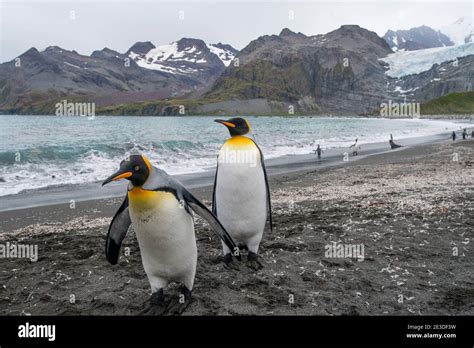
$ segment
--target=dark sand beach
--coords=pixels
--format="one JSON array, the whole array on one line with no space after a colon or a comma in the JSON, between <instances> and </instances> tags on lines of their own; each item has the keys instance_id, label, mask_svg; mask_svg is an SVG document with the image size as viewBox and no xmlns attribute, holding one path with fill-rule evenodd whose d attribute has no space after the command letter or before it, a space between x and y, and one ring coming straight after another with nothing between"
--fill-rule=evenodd
<instances>
[{"instance_id":1,"label":"dark sand beach","mask_svg":"<svg viewBox=\"0 0 474 348\"><path fill-rule=\"evenodd\" d=\"M239 270L227 270L222 267L221 245L207 224L198 218L196 224L198 251L198 266L192 302L184 314L189 315L439 315L474 315L474 275L472 245L474 226L474 140L421 145L371 156L331 167L311 165L297 172L272 175L270 179L275 230L265 232L260 252L264 269L254 272L242 262ZM117 265L111 266L104 257L105 237L110 220L121 202L120 197L78 202L73 210L66 204L0 212L0 243L38 244L39 259L35 262L25 259L3 258L0 273L0 315L136 315L147 305L150 294L149 285L141 264L139 249L133 231L126 238L123 248L129 248L130 256L122 255ZM364 245L364 259L325 257L325 246L333 242ZM192 191L209 206L212 187L206 186ZM178 296L177 286L171 286L167 292L168 296Z\"/></svg>"}]
</instances>

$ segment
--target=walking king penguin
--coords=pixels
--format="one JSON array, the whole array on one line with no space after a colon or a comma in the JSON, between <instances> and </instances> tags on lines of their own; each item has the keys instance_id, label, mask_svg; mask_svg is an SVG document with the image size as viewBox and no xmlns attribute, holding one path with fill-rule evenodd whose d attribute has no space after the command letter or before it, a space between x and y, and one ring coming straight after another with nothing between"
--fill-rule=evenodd
<instances>
[{"instance_id":1,"label":"walking king penguin","mask_svg":"<svg viewBox=\"0 0 474 348\"><path fill-rule=\"evenodd\" d=\"M268 216L271 230L272 222L270 193L263 155L257 144L251 138L244 136L251 130L248 121L242 118L233 118L228 120L214 120L228 128L231 138L226 141L219 151L213 194L213 212L219 219L234 240L238 245L248 249L247 261L249 267L257 270L262 267L257 255L266 222ZM232 263L234 253L225 242L223 243L224 262L227 268L236 268Z\"/></svg>"},{"instance_id":2,"label":"walking king penguin","mask_svg":"<svg viewBox=\"0 0 474 348\"><path fill-rule=\"evenodd\" d=\"M120 169L104 181L102 185L121 179L126 179L130 181L127 194L122 204L112 220L108 232L106 243L106 257L111 264L116 264L118 260L120 247L130 225L133 224L140 250L144 269L148 277L152 289L151 304L142 314L149 314L160 315L166 311L172 314L180 314L189 304L195 276L197 260L197 252L193 218L190 208L206 220L228 248L233 249L237 247L222 225L213 214L178 181L170 176L164 171L152 166L146 157L141 155L131 155L128 160L121 161ZM163 289L171 282L178 282L183 285L181 295L174 301L169 301L165 304Z\"/></svg>"}]
</instances>

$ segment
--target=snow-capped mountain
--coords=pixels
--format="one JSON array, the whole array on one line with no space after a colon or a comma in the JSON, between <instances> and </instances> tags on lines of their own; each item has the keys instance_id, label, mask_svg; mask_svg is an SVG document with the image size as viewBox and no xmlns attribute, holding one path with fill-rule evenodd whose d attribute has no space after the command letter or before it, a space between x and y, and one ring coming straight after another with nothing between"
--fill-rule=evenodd
<instances>
[{"instance_id":1,"label":"snow-capped mountain","mask_svg":"<svg viewBox=\"0 0 474 348\"><path fill-rule=\"evenodd\" d=\"M427 26L422 26L405 30L396 30L398 31L388 30L387 32L383 37L384 39L393 51L411 51L429 48L451 46L454 44L446 35Z\"/></svg>"},{"instance_id":2,"label":"snow-capped mountain","mask_svg":"<svg viewBox=\"0 0 474 348\"><path fill-rule=\"evenodd\" d=\"M220 44L206 44L203 40L184 38L181 40L167 44L151 48L147 51L142 49L144 47L139 45L140 50L132 48L127 52L129 57L135 61L137 65L143 68L160 71L165 73L183 75L205 75L209 73L215 75L223 71L230 63L234 58L238 51L229 45Z\"/></svg>"},{"instance_id":3,"label":"snow-capped mountain","mask_svg":"<svg viewBox=\"0 0 474 348\"><path fill-rule=\"evenodd\" d=\"M75 51L69 51L56 46L51 46L42 51L32 48L18 57L21 61L21 69L16 68L14 60L0 64L0 111L19 112L31 102L32 96L41 96L46 104L64 96L79 96L95 103L99 106L125 103L144 102L203 92L218 78L234 58L238 51L225 44L206 44L203 40L189 39L182 39L173 43L156 47L150 42L137 42L123 54L108 48L94 51L90 56L80 54Z\"/></svg>"},{"instance_id":4,"label":"snow-capped mountain","mask_svg":"<svg viewBox=\"0 0 474 348\"><path fill-rule=\"evenodd\" d=\"M222 114L251 113L258 109L260 113L276 114L287 110L288 104L297 105L304 113L359 114L373 113L386 99L404 101L404 97L421 103L450 93L471 91L474 84L474 42L442 47L448 43L442 34L429 28L396 33L383 39L373 32L355 25L345 25L324 35L307 36L284 28L279 35L264 35L252 41L240 52L225 44L208 44L201 40L187 38L157 47L150 42L137 42L123 54L108 48L95 51L89 56L54 46L41 51L32 48L18 57L21 61L21 68L17 68L15 59L0 65L0 112L17 114L54 113L53 107L58 100L66 99L94 102L104 113L113 114L162 115L178 115L175 101L183 99L200 101L187 106L187 112L198 114ZM245 63L238 67L231 63L236 54ZM392 42L398 51L393 53L389 42ZM423 49L419 48L433 45L438 47Z\"/></svg>"},{"instance_id":5,"label":"snow-capped mountain","mask_svg":"<svg viewBox=\"0 0 474 348\"><path fill-rule=\"evenodd\" d=\"M451 41L452 41L457 45L472 42L474 42L473 18L468 16L460 18L450 25L440 28L440 31L449 37Z\"/></svg>"}]
</instances>

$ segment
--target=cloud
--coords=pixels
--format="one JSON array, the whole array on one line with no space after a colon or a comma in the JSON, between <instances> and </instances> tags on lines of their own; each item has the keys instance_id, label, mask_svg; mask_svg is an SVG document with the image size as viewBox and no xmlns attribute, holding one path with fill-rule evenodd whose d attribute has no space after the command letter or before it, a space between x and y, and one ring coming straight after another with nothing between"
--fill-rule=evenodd
<instances>
[{"instance_id":1,"label":"cloud","mask_svg":"<svg viewBox=\"0 0 474 348\"><path fill-rule=\"evenodd\" d=\"M224 42L240 49L259 36L267 34L277 34L285 27L311 35L323 33L333 30L344 24L356 24L383 35L387 29L406 29L423 24L438 28L472 12L472 1L420 1L416 2L398 1L267 1L256 2L244 1L228 1L220 2L198 1L166 2L136 1L132 2L103 0L99 2L70 0L66 1L1 1L0 6L0 61L10 60L32 47L42 50L48 46L55 45L89 55L94 50L105 47L124 52L137 41L151 41L156 45L172 42L184 37L200 38L210 43ZM185 17L180 20L180 12Z\"/></svg>"}]
</instances>

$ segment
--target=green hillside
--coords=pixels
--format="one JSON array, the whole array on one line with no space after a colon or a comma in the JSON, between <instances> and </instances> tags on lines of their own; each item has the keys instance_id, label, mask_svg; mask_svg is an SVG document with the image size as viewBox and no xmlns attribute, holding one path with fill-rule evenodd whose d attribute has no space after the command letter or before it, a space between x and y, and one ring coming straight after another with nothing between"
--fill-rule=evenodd
<instances>
[{"instance_id":1,"label":"green hillside","mask_svg":"<svg viewBox=\"0 0 474 348\"><path fill-rule=\"evenodd\" d=\"M428 102L421 104L421 114L426 115L433 114L431 115L440 114L474 114L474 92L470 92L456 93L452 93L432 100Z\"/></svg>"}]
</instances>

